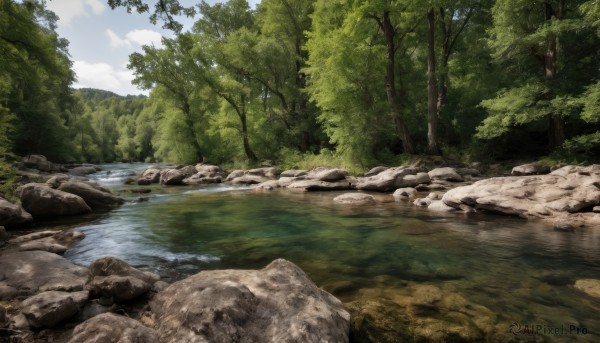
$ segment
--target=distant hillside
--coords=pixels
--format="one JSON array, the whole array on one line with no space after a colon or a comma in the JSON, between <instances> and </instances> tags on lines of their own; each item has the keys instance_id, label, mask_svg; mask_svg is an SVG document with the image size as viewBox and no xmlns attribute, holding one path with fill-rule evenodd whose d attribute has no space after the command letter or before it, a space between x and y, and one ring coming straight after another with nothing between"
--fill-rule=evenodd
<instances>
[{"instance_id":1,"label":"distant hillside","mask_svg":"<svg viewBox=\"0 0 600 343\"><path fill-rule=\"evenodd\" d=\"M90 88L80 88L75 91L78 92L82 95L84 99L88 101L97 102L110 98L126 99L131 98L147 98L143 95L132 95L122 96L110 91L98 89Z\"/></svg>"}]
</instances>

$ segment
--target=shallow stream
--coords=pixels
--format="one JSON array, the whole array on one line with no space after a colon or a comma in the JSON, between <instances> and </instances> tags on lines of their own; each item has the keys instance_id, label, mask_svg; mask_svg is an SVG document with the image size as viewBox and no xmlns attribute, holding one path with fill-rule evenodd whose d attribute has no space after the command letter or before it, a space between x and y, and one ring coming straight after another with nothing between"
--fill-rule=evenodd
<instances>
[{"instance_id":1,"label":"shallow stream","mask_svg":"<svg viewBox=\"0 0 600 343\"><path fill-rule=\"evenodd\" d=\"M356 208L335 204L332 200L339 192L302 193L287 191L260 192L222 184L209 186L171 187L152 186L149 194L133 195L126 190L139 187L122 185L129 173L144 169L146 165L116 164L91 177L110 187L129 200L125 205L75 228L86 233L86 238L66 253L66 257L77 263L86 265L99 257L111 255L175 279L206 269L241 268L261 268L276 258L285 258L299 265L317 285L329 291L346 303L388 300L398 306L398 311L410 311L408 298L416 296L423 285L435 285L443 294L446 309L411 317L423 326L422 318L431 317L447 322L454 312L461 313L461 321L475 323L488 339L500 341L512 336L517 341L600 342L600 303L579 293L572 286L578 278L600 278L600 231L591 229L572 232L560 232L545 224L497 216L428 213L407 203L394 202L391 195L377 194L377 205ZM452 309L451 299L470 310ZM528 335L527 327L542 328L534 335ZM568 330L579 328L579 334Z\"/></svg>"}]
</instances>

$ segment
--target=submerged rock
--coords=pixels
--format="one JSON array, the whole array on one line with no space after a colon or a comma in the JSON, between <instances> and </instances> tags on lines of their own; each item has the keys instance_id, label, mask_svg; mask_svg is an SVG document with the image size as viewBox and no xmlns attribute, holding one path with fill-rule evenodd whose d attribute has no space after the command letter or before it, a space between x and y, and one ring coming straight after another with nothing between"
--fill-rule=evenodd
<instances>
[{"instance_id":1,"label":"submerged rock","mask_svg":"<svg viewBox=\"0 0 600 343\"><path fill-rule=\"evenodd\" d=\"M375 200L373 196L368 194L360 193L345 193L334 198L334 201L338 203L356 205L370 205L375 204Z\"/></svg>"},{"instance_id":2,"label":"submerged rock","mask_svg":"<svg viewBox=\"0 0 600 343\"><path fill-rule=\"evenodd\" d=\"M73 335L69 343L79 343L83 342L90 343L132 343L136 342L143 343L158 343L159 341L156 332L137 321L127 317L109 313L105 313L94 317L78 325L73 331ZM185 340L181 342L193 342Z\"/></svg>"},{"instance_id":3,"label":"submerged rock","mask_svg":"<svg viewBox=\"0 0 600 343\"><path fill-rule=\"evenodd\" d=\"M183 342L290 342L347 342L350 316L343 308L339 300L314 285L302 270L290 262L281 259L273 262L261 270L225 270L205 271L177 282L155 296L150 305L155 316L156 328L162 342L168 343Z\"/></svg>"},{"instance_id":4,"label":"submerged rock","mask_svg":"<svg viewBox=\"0 0 600 343\"><path fill-rule=\"evenodd\" d=\"M600 280L594 279L581 279L576 281L574 287L579 290L592 297L600 299Z\"/></svg>"}]
</instances>

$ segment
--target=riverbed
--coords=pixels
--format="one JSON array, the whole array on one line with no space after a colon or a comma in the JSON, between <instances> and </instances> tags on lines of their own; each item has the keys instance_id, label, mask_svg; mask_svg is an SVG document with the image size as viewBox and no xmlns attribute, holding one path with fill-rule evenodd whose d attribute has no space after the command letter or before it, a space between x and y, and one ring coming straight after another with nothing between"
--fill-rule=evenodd
<instances>
[{"instance_id":1,"label":"riverbed","mask_svg":"<svg viewBox=\"0 0 600 343\"><path fill-rule=\"evenodd\" d=\"M145 169L145 164L112 164L90 177L128 200L124 205L108 213L94 216L89 222L69 226L87 234L85 238L64 255L77 264L87 265L94 260L107 255L119 257L134 265L155 271L172 281L205 269L260 268L277 258L285 258L300 266L315 283L348 304L364 301L390 300L404 311L403 299L412 296L421 285L436 286L446 298L459 296L478 311L466 313L467 319L477 323L474 317L489 316L485 337L492 338L516 331L520 339L555 342L582 341L597 342L600 329L600 304L571 287L577 279L600 277L600 234L595 229L584 229L571 232L556 231L547 224L499 216L432 213L415 207L408 202L395 202L390 194L374 194L378 203L369 206L351 207L334 203L332 199L341 192L254 191L250 188L225 185L167 187L150 185L151 193L137 194L127 191L140 186L126 186L122 183L130 174ZM541 328L543 332L527 336L528 327ZM558 327L567 330L574 327L581 331L556 333ZM57 222L46 224L50 227L64 225Z\"/></svg>"}]
</instances>

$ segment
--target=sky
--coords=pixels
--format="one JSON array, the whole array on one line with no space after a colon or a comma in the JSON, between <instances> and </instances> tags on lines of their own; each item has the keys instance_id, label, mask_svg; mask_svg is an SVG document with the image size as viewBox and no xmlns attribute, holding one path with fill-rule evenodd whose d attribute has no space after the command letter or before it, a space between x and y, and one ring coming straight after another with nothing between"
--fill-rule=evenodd
<instances>
[{"instance_id":1,"label":"sky","mask_svg":"<svg viewBox=\"0 0 600 343\"><path fill-rule=\"evenodd\" d=\"M142 45L150 45L161 46L160 40L162 36L172 37L172 33L167 30L163 30L160 22L153 26L149 21L148 14L139 14L135 12L128 14L125 8L110 9L106 0L51 0L47 2L47 7L59 16L57 32L62 37L69 41L69 51L77 79L73 86L77 88L97 88L111 91L120 95L134 94L148 94L148 90L142 90L131 84L133 73L127 69L128 57L132 52L142 52ZM183 17L179 20L184 26L184 30L191 28L194 20ZM192 6L200 2L200 0L179 0L183 6ZM260 0L249 0L250 5L253 9ZM212 4L221 1L215 0L206 0ZM147 1L153 7L154 0Z\"/></svg>"}]
</instances>

